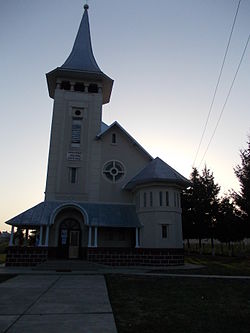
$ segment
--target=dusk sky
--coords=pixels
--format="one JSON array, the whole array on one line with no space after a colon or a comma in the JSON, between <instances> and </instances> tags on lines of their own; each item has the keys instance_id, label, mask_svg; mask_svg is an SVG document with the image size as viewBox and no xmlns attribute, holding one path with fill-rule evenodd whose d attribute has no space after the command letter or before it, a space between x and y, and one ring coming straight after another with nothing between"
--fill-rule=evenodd
<instances>
[{"instance_id":1,"label":"dusk sky","mask_svg":"<svg viewBox=\"0 0 250 333\"><path fill-rule=\"evenodd\" d=\"M239 0L88 0L93 51L99 67L115 81L110 103L103 108L103 121L109 124L116 120L154 157L158 156L189 179L192 166L211 102ZM45 74L64 63L71 51L83 12L84 0L11 0L0 2L0 70L1 74L0 87L1 96L0 103L1 120L0 124L1 160L1 189L0 230L10 230L5 221L44 200L44 195L53 101L48 94ZM247 137L250 133L250 49L249 45L215 136L200 169L206 164L213 172L216 180L222 188L221 194L232 188L240 189L233 168L240 162L239 149L246 147ZM242 0L215 103L196 165L198 167L222 108L250 32L250 0Z\"/></svg>"}]
</instances>

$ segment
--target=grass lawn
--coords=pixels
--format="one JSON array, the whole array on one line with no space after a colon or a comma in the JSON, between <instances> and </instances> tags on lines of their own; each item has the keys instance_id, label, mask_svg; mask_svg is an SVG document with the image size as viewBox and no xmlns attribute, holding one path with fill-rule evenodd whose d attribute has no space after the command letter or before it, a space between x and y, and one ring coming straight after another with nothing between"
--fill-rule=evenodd
<instances>
[{"instance_id":1,"label":"grass lawn","mask_svg":"<svg viewBox=\"0 0 250 333\"><path fill-rule=\"evenodd\" d=\"M0 264L3 263L5 263L6 255L7 254L0 254Z\"/></svg>"},{"instance_id":2,"label":"grass lawn","mask_svg":"<svg viewBox=\"0 0 250 333\"><path fill-rule=\"evenodd\" d=\"M250 333L250 281L246 280L217 279L170 277L153 277L121 275L107 275L106 278L110 299L114 313L117 326L119 333L125 333L129 332L138 333L164 333L168 332L173 333L217 333L221 332L234 333Z\"/></svg>"},{"instance_id":3,"label":"grass lawn","mask_svg":"<svg viewBox=\"0 0 250 333\"><path fill-rule=\"evenodd\" d=\"M156 273L166 273L189 274L197 274L220 275L231 275L229 276L237 275L250 276L250 258L244 257L223 257L207 255L195 255L191 256L185 256L185 262L191 264L202 265L205 267L197 269L198 268L192 269L174 269L173 267L168 269L167 267L163 270L155 269L149 270L149 272Z\"/></svg>"}]
</instances>

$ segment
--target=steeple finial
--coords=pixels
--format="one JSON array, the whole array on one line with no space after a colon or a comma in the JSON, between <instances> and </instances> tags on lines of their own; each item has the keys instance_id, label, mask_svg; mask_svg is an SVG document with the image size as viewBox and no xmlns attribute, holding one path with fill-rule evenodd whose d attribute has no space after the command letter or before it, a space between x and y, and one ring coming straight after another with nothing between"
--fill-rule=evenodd
<instances>
[{"instance_id":1,"label":"steeple finial","mask_svg":"<svg viewBox=\"0 0 250 333\"><path fill-rule=\"evenodd\" d=\"M84 10L88 10L89 9L89 5L86 3L84 6Z\"/></svg>"}]
</instances>

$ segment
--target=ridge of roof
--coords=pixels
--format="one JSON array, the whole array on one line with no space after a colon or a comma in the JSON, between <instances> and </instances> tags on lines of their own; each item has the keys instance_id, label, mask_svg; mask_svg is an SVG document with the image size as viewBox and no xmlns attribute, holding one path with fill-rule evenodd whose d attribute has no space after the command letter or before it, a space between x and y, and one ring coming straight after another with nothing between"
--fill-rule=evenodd
<instances>
[{"instance_id":1,"label":"ridge of roof","mask_svg":"<svg viewBox=\"0 0 250 333\"><path fill-rule=\"evenodd\" d=\"M175 184L180 186L187 187L191 185L190 181L183 176L165 162L158 157L157 157L134 176L123 188L129 190L134 188L135 186L147 183L158 182L165 182Z\"/></svg>"},{"instance_id":2,"label":"ridge of roof","mask_svg":"<svg viewBox=\"0 0 250 333\"><path fill-rule=\"evenodd\" d=\"M152 160L153 160L153 158L133 137L120 125L118 121L114 121L114 122L105 129L98 134L96 135L97 139L101 139L101 137L105 135L115 126L117 126L132 142L141 150Z\"/></svg>"}]
</instances>

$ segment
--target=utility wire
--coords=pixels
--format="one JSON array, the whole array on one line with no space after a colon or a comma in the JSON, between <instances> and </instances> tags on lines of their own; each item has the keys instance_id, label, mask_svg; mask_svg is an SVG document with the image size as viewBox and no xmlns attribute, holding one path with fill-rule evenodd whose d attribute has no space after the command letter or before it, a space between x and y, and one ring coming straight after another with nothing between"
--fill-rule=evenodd
<instances>
[{"instance_id":1,"label":"utility wire","mask_svg":"<svg viewBox=\"0 0 250 333\"><path fill-rule=\"evenodd\" d=\"M243 60L245 54L249 43L250 37L250 33L249 35L245 46L239 63L233 79L227 95L223 106L218 119L212 135L204 153L198 168L200 167L204 159L212 141L217 129L219 124L225 108L227 103L233 87L238 73Z\"/></svg>"},{"instance_id":2,"label":"utility wire","mask_svg":"<svg viewBox=\"0 0 250 333\"><path fill-rule=\"evenodd\" d=\"M216 85L213 96L212 101L209 108L208 114L206 119L205 124L200 141L198 146L192 166L194 167L197 159L198 154L200 150L201 145L206 131L208 123L211 113L214 103L217 92L221 78L227 55L228 51L230 45L233 32L235 26L236 20L238 13L240 5L240 4L242 0L239 0L238 4L234 18L230 33L228 41L225 52L220 70Z\"/></svg>"}]
</instances>

